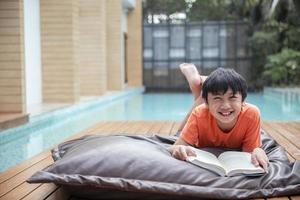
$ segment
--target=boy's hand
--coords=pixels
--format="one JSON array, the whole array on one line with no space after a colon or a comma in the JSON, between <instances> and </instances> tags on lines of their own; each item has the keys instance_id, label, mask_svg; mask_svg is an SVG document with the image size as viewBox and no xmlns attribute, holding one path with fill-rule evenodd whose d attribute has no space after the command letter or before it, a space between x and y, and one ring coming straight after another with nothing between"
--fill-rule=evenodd
<instances>
[{"instance_id":1,"label":"boy's hand","mask_svg":"<svg viewBox=\"0 0 300 200\"><path fill-rule=\"evenodd\" d=\"M185 159L189 156L196 156L196 153L193 151L192 147L184 145L174 145L170 148L170 152L172 156L178 159L183 160L187 160Z\"/></svg>"},{"instance_id":2,"label":"boy's hand","mask_svg":"<svg viewBox=\"0 0 300 200\"><path fill-rule=\"evenodd\" d=\"M268 158L264 150L260 148L255 148L252 153L251 160L254 165L257 166L261 165L266 172L268 172L269 159Z\"/></svg>"}]
</instances>

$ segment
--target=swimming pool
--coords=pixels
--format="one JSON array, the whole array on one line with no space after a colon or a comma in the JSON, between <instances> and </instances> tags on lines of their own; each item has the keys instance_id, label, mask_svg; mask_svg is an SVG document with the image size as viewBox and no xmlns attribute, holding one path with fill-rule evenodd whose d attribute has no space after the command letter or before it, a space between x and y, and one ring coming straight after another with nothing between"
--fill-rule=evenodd
<instances>
[{"instance_id":1,"label":"swimming pool","mask_svg":"<svg viewBox=\"0 0 300 200\"><path fill-rule=\"evenodd\" d=\"M94 102L85 103L85 105L76 105L70 108L63 109L31 118L27 125L17 128L4 131L0 133L0 172L23 161L60 142L64 139L85 129L100 121L115 120L174 120L179 121L183 119L193 103L193 98L191 94L185 93L150 93L142 94L143 90L139 90L135 92L125 93L117 98L108 97L108 98ZM263 93L252 93L248 94L247 101L256 105L260 108L263 120L300 120L300 97L296 95L288 95L271 90Z\"/></svg>"}]
</instances>

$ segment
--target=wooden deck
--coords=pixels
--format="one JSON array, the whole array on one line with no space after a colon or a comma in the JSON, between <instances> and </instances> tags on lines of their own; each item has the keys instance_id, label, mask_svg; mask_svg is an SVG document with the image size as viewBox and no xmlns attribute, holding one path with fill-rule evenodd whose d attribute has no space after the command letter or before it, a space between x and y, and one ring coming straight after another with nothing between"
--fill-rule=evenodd
<instances>
[{"instance_id":1,"label":"wooden deck","mask_svg":"<svg viewBox=\"0 0 300 200\"><path fill-rule=\"evenodd\" d=\"M53 184L28 184L25 180L30 177L33 173L46 167L53 163L50 151L47 150L30 159L25 161L19 165L8 170L6 172L0 173L0 200L4 200L23 199L28 200L39 199L56 200L75 199L63 191L60 187ZM170 135L175 134L180 124L178 123L168 121L162 122L145 122L141 121L137 122L120 121L118 122L102 122L68 139L72 139L89 134L117 134L115 133L141 134L150 135L155 134ZM286 148L290 161L300 160L300 122L287 123L281 122L263 122L263 128L280 144ZM300 196L293 196L287 197L270 198L275 200L300 200Z\"/></svg>"}]
</instances>

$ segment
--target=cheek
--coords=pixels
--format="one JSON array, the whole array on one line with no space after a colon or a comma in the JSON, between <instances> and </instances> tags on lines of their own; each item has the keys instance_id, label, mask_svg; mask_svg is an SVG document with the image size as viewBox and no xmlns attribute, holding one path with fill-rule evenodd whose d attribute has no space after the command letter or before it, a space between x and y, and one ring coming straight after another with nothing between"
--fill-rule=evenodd
<instances>
[{"instance_id":1,"label":"cheek","mask_svg":"<svg viewBox=\"0 0 300 200\"><path fill-rule=\"evenodd\" d=\"M242 103L241 102L237 102L233 104L234 108L238 110L241 110L242 106Z\"/></svg>"},{"instance_id":2,"label":"cheek","mask_svg":"<svg viewBox=\"0 0 300 200\"><path fill-rule=\"evenodd\" d=\"M218 106L218 104L216 103L211 103L207 104L209 109L212 110L216 110Z\"/></svg>"}]
</instances>

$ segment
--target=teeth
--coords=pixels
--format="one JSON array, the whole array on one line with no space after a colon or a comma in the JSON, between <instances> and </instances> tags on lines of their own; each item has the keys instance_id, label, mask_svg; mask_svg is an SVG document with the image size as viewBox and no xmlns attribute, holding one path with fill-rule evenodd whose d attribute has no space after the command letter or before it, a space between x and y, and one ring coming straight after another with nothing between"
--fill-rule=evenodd
<instances>
[{"instance_id":1,"label":"teeth","mask_svg":"<svg viewBox=\"0 0 300 200\"><path fill-rule=\"evenodd\" d=\"M221 113L222 115L227 116L231 114L231 112L222 113L221 111Z\"/></svg>"}]
</instances>

